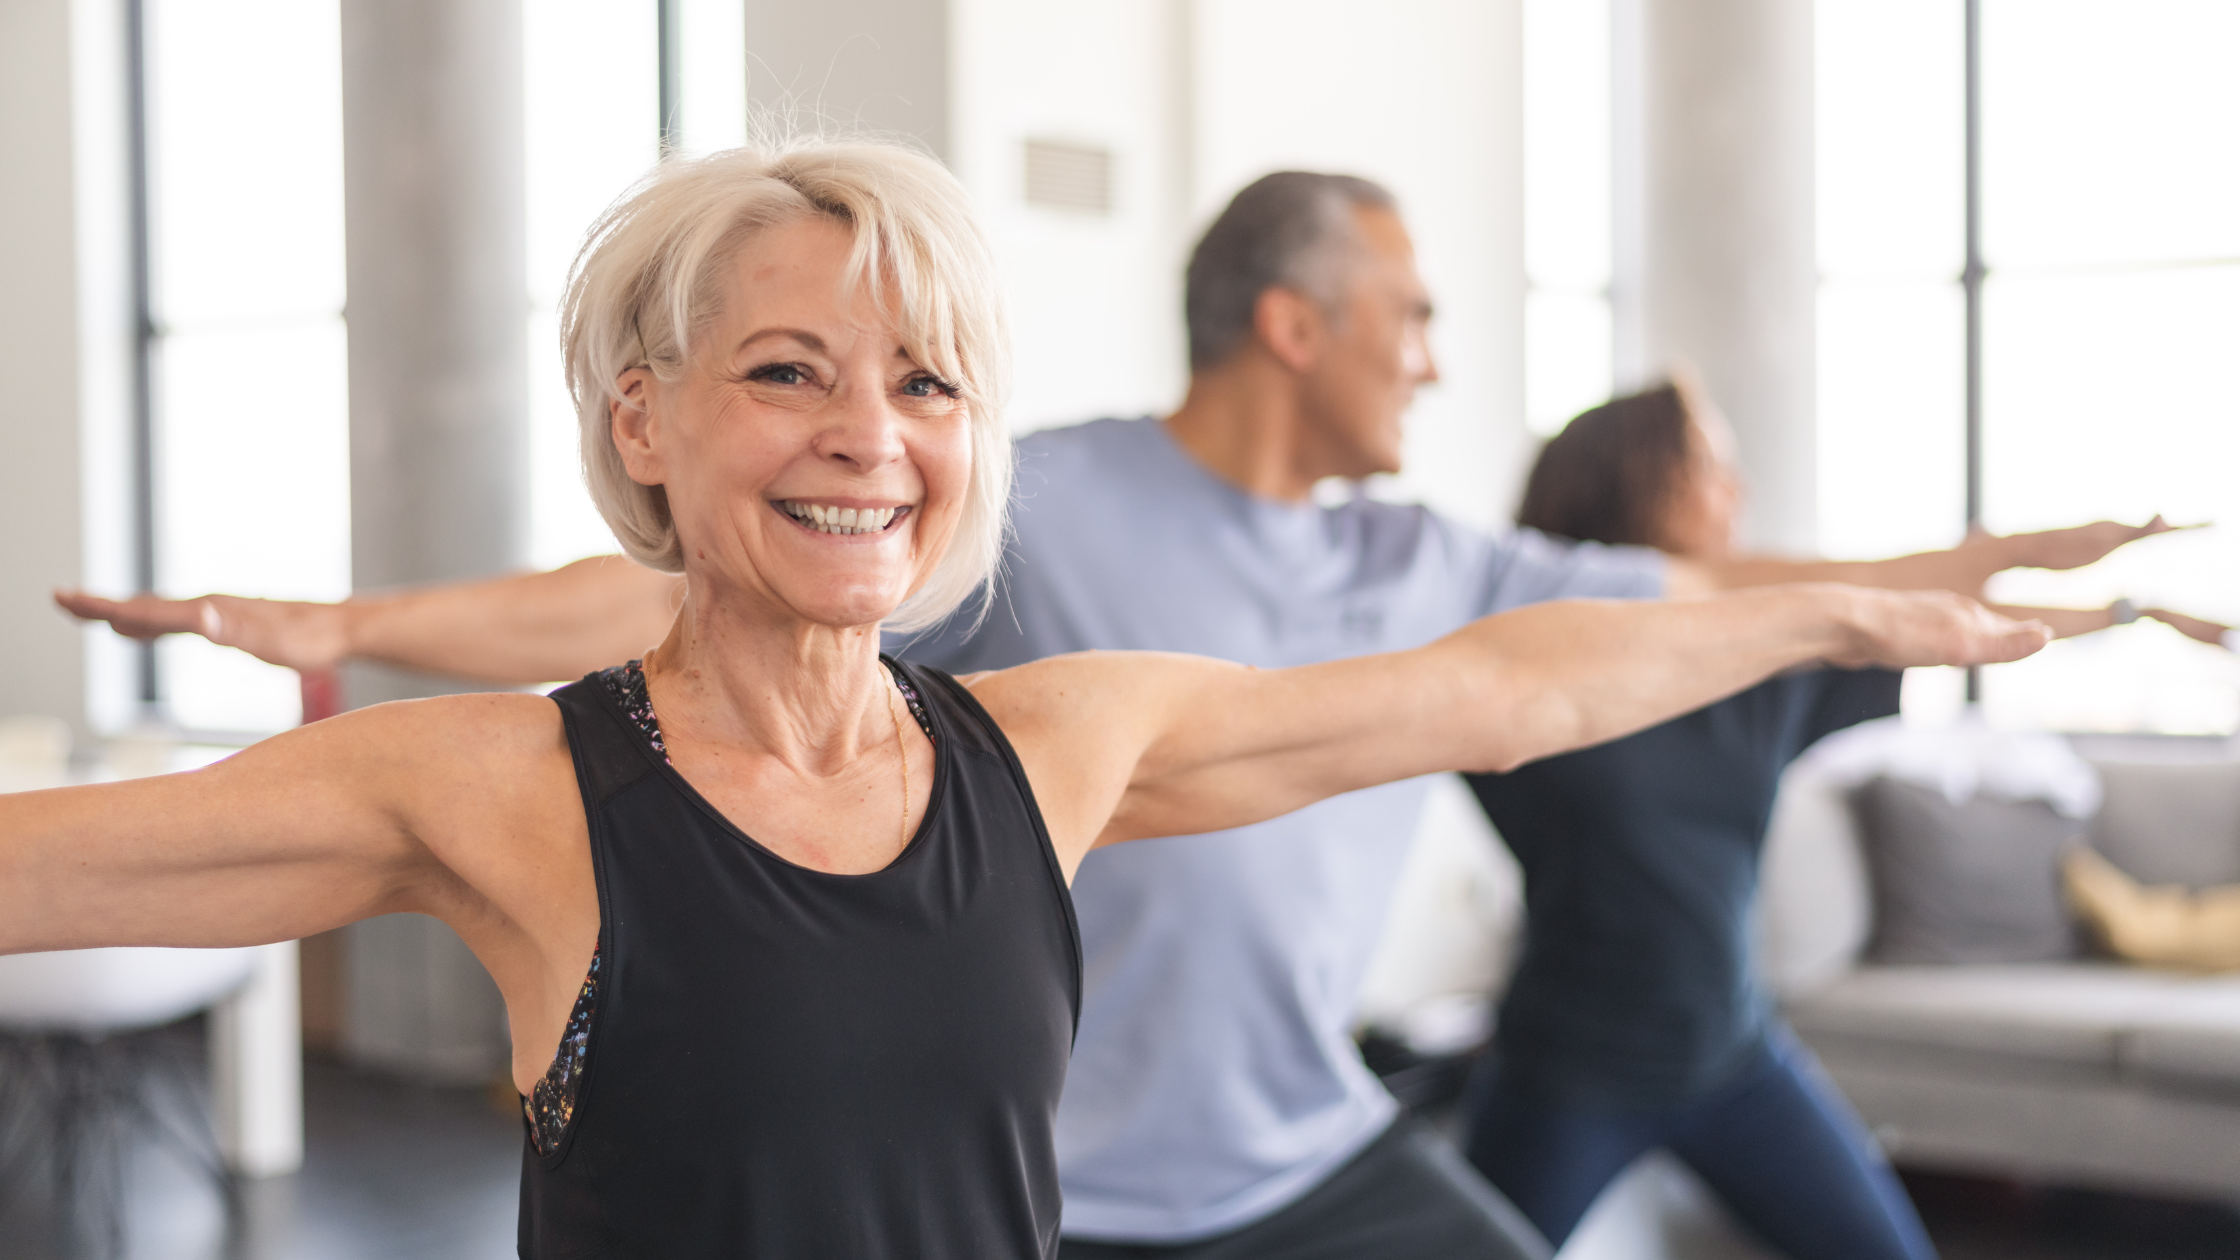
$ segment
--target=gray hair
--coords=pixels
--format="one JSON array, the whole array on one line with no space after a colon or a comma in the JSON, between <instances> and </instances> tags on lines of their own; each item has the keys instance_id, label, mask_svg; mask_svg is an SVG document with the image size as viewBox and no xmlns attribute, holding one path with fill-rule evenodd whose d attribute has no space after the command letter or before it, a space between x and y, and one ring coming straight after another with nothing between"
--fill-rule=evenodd
<instances>
[{"instance_id":1,"label":"gray hair","mask_svg":"<svg viewBox=\"0 0 2240 1260\"><path fill-rule=\"evenodd\" d=\"M664 163L606 211L592 229L576 263L562 311L561 331L571 393L577 407L584 472L595 505L631 559L666 573L683 570L683 551L663 488L632 481L611 438L609 413L622 373L642 365L663 381L680 380L699 335L720 311L732 260L756 233L805 218L820 217L848 229L854 240L844 286L872 291L918 365L958 385L971 417L972 465L963 513L947 552L924 582L882 624L904 632L934 625L987 585L1001 557L1014 464L1003 413L1010 383L1010 340L993 258L963 187L934 160L898 144L801 138Z\"/></svg>"},{"instance_id":2,"label":"gray hair","mask_svg":"<svg viewBox=\"0 0 2240 1260\"><path fill-rule=\"evenodd\" d=\"M1288 288L1318 301L1327 311L1337 308L1342 266L1358 243L1351 213L1357 209L1397 210L1396 198L1379 184L1356 176L1287 170L1266 175L1242 189L1212 223L1194 249L1186 272L1185 305L1190 367L1195 370L1218 366L1251 337L1258 296L1271 287Z\"/></svg>"}]
</instances>

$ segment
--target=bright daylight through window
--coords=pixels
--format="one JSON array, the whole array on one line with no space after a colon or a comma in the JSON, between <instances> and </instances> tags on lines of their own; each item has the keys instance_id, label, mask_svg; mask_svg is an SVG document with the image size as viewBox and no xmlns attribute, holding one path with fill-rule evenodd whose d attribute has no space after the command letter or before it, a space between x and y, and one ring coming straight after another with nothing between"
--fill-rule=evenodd
<instances>
[{"instance_id":1,"label":"bright daylight through window","mask_svg":"<svg viewBox=\"0 0 2240 1260\"><path fill-rule=\"evenodd\" d=\"M283 598L338 599L351 588L340 51L335 0L144 0L152 337L155 577L159 591L181 597L219 591ZM561 378L555 318L568 267L586 228L609 201L656 160L661 127L658 0L541 0L524 8L531 493L531 566L546 567L615 548L581 484L575 415ZM294 725L300 712L296 674L192 636L172 636L158 646L159 715L188 732L258 734ZM743 142L740 7L714 0L670 0L679 147L702 151ZM121 677L97 690L118 699L103 716L112 727L132 721ZM121 644L101 657L113 674L134 670Z\"/></svg>"},{"instance_id":2,"label":"bright daylight through window","mask_svg":"<svg viewBox=\"0 0 2240 1260\"><path fill-rule=\"evenodd\" d=\"M1994 597L2024 604L2096 606L2124 596L2232 621L2240 616L2240 383L2230 365L2240 334L2240 165L2228 156L2240 124L2240 79L2230 68L2240 37L2240 7L2218 0L2165 0L2118 7L2094 0L1982 0L1980 38L1983 302L1983 524L2002 533L2102 517L2220 522L2222 528L2151 542L2078 574L2020 571L1999 580ZM1965 515L1965 30L1963 0L1822 0L1818 7L1821 539L1831 553L1869 556L1952 542ZM2056 729L2228 733L2240 728L2240 672L2229 655L2144 623L2056 645L2032 661L1985 670L1982 696L1991 722Z\"/></svg>"}]
</instances>

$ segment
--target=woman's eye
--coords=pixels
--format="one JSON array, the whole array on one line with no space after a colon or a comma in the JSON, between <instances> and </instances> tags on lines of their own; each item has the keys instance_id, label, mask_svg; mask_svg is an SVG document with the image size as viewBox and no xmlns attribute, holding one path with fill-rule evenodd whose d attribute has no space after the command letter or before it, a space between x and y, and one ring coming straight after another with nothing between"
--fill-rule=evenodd
<instances>
[{"instance_id":1,"label":"woman's eye","mask_svg":"<svg viewBox=\"0 0 2240 1260\"><path fill-rule=\"evenodd\" d=\"M908 397L957 397L957 389L940 379L927 375L922 375L912 378L904 384L903 391Z\"/></svg>"},{"instance_id":2,"label":"woman's eye","mask_svg":"<svg viewBox=\"0 0 2240 1260\"><path fill-rule=\"evenodd\" d=\"M750 379L763 382L781 385L795 385L805 383L807 375L799 365L790 363L778 363L764 366L756 369L749 374Z\"/></svg>"}]
</instances>

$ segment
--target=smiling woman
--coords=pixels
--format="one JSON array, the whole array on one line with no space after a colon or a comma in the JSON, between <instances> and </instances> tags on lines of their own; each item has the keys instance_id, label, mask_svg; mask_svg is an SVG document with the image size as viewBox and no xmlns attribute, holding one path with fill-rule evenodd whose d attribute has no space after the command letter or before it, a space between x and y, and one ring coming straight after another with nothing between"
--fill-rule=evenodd
<instances>
[{"instance_id":1,"label":"smiling woman","mask_svg":"<svg viewBox=\"0 0 2240 1260\"><path fill-rule=\"evenodd\" d=\"M636 478L609 430L609 408L635 390L755 386L736 398L766 407L799 409L806 399L869 385L836 380L834 350L814 332L776 322L744 328L721 299L742 280L775 302L780 289L821 304L833 295L791 291L839 279L855 335L886 333L895 343L887 389L914 414L968 432L970 477L946 562L887 628L912 631L941 620L980 587L1000 556L1003 513L1012 475L1002 409L1010 387L1009 336L987 246L944 170L928 158L887 146L802 144L774 155L743 149L661 167L595 223L570 285L563 328L570 385L580 414L585 471L599 510L633 559L665 573L684 569L664 489ZM781 258L753 276L737 275L744 243L772 229L782 237ZM720 315L730 315L716 343L724 359L699 365L711 376L689 383L689 349Z\"/></svg>"},{"instance_id":2,"label":"smiling woman","mask_svg":"<svg viewBox=\"0 0 2240 1260\"><path fill-rule=\"evenodd\" d=\"M578 264L565 317L569 366L595 498L633 557L685 576L683 605L658 648L553 694L456 696L368 708L275 737L205 771L0 798L0 953L126 944L220 946L290 939L384 912L425 912L455 928L504 993L527 1118L520 1241L524 1256L1050 1256L1058 1244L1053 1119L1079 999L1080 966L1067 883L1094 846L1241 826L1358 788L1441 770L1499 768L1627 733L1809 660L1897 666L2004 660L2036 650L2045 634L1953 595L1788 586L1679 602L1548 603L1488 618L1417 650L1274 671L1170 654L1088 652L961 679L880 657L880 628L938 621L988 579L999 551L1011 461L1001 425L1006 342L991 264L962 190L936 163L897 147L809 142L667 165L605 216Z\"/></svg>"}]
</instances>

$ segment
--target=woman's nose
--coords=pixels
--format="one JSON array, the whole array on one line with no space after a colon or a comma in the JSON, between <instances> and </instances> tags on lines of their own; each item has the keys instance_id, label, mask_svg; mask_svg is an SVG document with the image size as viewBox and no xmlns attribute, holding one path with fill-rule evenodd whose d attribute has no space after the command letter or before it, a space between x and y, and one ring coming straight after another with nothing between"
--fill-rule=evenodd
<instances>
[{"instance_id":1,"label":"woman's nose","mask_svg":"<svg viewBox=\"0 0 2240 1260\"><path fill-rule=\"evenodd\" d=\"M903 450L899 416L879 388L849 387L837 392L829 409L829 422L819 434L818 448L821 455L867 469L878 467L899 457Z\"/></svg>"}]
</instances>

